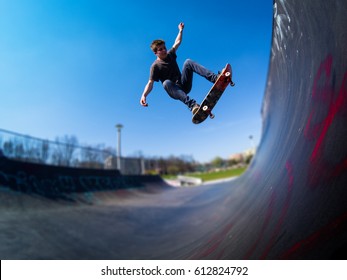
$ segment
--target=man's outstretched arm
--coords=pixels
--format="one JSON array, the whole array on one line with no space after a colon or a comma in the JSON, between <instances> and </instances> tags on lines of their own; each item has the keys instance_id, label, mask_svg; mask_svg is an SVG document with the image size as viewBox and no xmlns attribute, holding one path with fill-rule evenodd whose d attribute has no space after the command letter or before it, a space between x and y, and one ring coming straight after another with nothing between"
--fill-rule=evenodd
<instances>
[{"instance_id":1,"label":"man's outstretched arm","mask_svg":"<svg viewBox=\"0 0 347 280\"><path fill-rule=\"evenodd\" d=\"M154 82L153 80L149 80L145 87L142 95L140 100L140 104L145 107L149 106L148 105L147 101L146 100L147 95L152 91Z\"/></svg>"},{"instance_id":2,"label":"man's outstretched arm","mask_svg":"<svg viewBox=\"0 0 347 280\"><path fill-rule=\"evenodd\" d=\"M184 23L181 22L178 26L179 32L175 40L175 42L173 46L173 47L175 50L176 52L177 50L180 45L182 41L183 30L184 28Z\"/></svg>"}]
</instances>

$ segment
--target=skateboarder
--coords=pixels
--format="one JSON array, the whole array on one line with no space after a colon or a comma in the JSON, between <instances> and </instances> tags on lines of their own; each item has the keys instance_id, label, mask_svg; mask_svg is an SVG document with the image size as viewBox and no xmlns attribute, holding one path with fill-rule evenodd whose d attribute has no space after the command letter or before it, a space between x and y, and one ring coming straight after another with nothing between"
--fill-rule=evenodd
<instances>
[{"instance_id":1,"label":"skateboarder","mask_svg":"<svg viewBox=\"0 0 347 280\"><path fill-rule=\"evenodd\" d=\"M193 72L194 72L204 77L208 80L213 83L217 80L218 76L201 65L189 59L184 62L182 74L176 60L177 57L176 52L182 41L182 36L184 27L184 23L180 23L178 26L179 31L174 44L168 52L164 40L154 40L150 46L157 58L151 66L149 80L145 87L139 103L143 106L148 106L146 98L153 88L154 82L157 82L161 81L164 88L171 98L181 101L194 113L198 110L199 106L194 99L190 98L188 95L192 88Z\"/></svg>"}]
</instances>

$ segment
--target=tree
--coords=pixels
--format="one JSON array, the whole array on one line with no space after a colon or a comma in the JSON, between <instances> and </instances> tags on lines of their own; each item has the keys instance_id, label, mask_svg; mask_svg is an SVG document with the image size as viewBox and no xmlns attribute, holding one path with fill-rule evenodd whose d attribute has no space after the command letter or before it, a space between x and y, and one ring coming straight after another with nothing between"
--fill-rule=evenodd
<instances>
[{"instance_id":1,"label":"tree","mask_svg":"<svg viewBox=\"0 0 347 280\"><path fill-rule=\"evenodd\" d=\"M217 157L213 159L211 163L212 166L216 168L220 168L224 166L224 161L221 157Z\"/></svg>"},{"instance_id":2,"label":"tree","mask_svg":"<svg viewBox=\"0 0 347 280\"><path fill-rule=\"evenodd\" d=\"M60 165L67 166L71 166L73 162L73 155L77 147L78 143L77 137L75 136L70 136L64 135L66 136L59 138L58 136L56 139L57 144L57 148L53 153L52 157L53 159L53 163Z\"/></svg>"}]
</instances>

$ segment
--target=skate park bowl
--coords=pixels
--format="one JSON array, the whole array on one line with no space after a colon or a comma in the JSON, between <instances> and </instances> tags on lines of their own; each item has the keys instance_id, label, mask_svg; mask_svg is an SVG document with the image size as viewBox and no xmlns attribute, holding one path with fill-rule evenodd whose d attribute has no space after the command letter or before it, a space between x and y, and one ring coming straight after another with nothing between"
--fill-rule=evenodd
<instances>
[{"instance_id":1,"label":"skate park bowl","mask_svg":"<svg viewBox=\"0 0 347 280\"><path fill-rule=\"evenodd\" d=\"M176 188L168 186L157 176L126 176L116 173L82 171L17 162L4 157L0 157L0 259L212 259L238 259L242 260L263 259L347 259L347 21L347 2L343 0L326 1L274 0L274 6L272 41L267 83L261 111L262 121L262 137L255 156L246 172L235 180L187 188Z\"/></svg>"}]
</instances>

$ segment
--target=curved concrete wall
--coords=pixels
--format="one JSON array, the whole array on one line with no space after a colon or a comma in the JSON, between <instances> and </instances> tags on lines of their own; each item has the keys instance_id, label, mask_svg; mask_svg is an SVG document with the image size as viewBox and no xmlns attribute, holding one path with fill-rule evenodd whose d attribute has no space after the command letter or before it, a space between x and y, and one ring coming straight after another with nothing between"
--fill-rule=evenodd
<instances>
[{"instance_id":1,"label":"curved concrete wall","mask_svg":"<svg viewBox=\"0 0 347 280\"><path fill-rule=\"evenodd\" d=\"M336 258L343 254L346 259L347 233L347 67L347 1L289 1L279 0L274 2L274 16L271 58L266 92L263 102L262 112L263 118L263 130L261 142L255 159L247 174L242 179L242 183L254 189L249 193L260 206L263 216L257 218L257 239L244 257L249 258L298 258L302 257L315 258Z\"/></svg>"}]
</instances>

